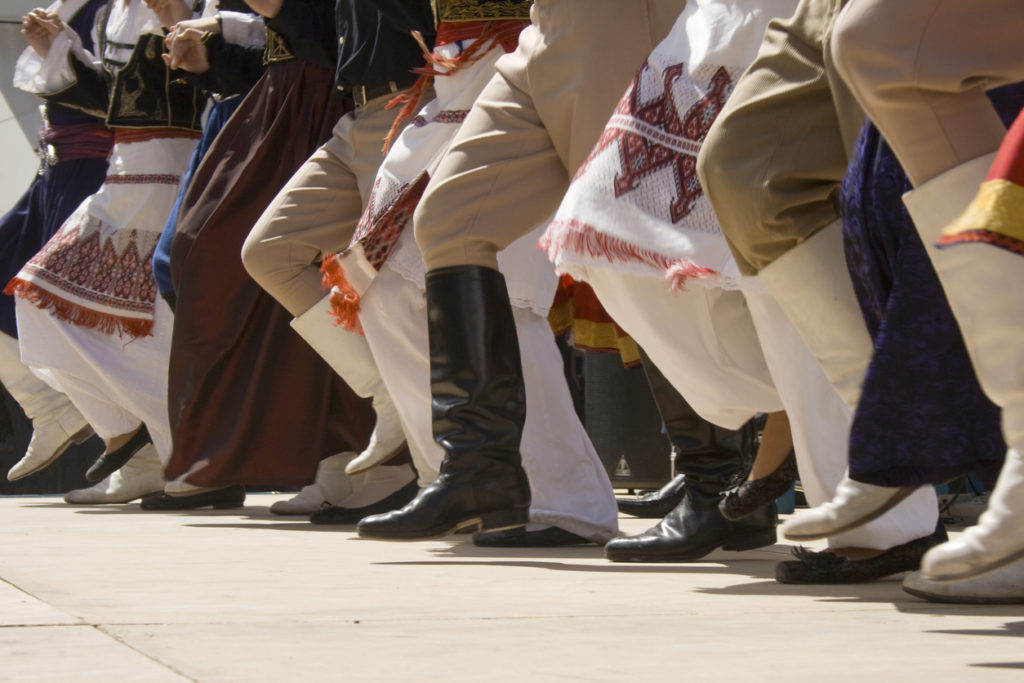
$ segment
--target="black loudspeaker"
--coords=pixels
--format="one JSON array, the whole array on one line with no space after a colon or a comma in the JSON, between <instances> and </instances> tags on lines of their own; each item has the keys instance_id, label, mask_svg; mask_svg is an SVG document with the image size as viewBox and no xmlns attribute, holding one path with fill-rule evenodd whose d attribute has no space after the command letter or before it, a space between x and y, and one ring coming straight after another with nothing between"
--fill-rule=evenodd
<instances>
[{"instance_id":1,"label":"black loudspeaker","mask_svg":"<svg viewBox=\"0 0 1024 683\"><path fill-rule=\"evenodd\" d=\"M14 482L7 481L6 473L24 454L32 433L32 425L15 400L0 385L0 411L6 411L6 434L0 444L0 495L15 495L64 493L69 490L91 486L84 476L85 471L104 450L102 439L94 436L81 445L71 445L60 458L39 472Z\"/></svg>"},{"instance_id":2,"label":"black loudspeaker","mask_svg":"<svg viewBox=\"0 0 1024 683\"><path fill-rule=\"evenodd\" d=\"M663 430L662 422L643 369L639 364L634 367L624 367L619 354L584 351L575 351L577 362L575 374L582 375L584 406L582 420L615 488L657 489L671 478L671 444Z\"/></svg>"}]
</instances>

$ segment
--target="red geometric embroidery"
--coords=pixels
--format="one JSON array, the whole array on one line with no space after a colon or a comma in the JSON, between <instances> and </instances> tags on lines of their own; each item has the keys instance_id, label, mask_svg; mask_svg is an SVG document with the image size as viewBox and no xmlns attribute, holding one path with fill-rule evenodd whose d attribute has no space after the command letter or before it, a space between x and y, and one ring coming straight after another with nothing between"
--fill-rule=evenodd
<instances>
[{"instance_id":1,"label":"red geometric embroidery","mask_svg":"<svg viewBox=\"0 0 1024 683\"><path fill-rule=\"evenodd\" d=\"M417 115L410 123L416 127L423 127L431 123L458 124L463 123L470 110L441 110L434 118L429 120L421 115Z\"/></svg>"},{"instance_id":2,"label":"red geometric embroidery","mask_svg":"<svg viewBox=\"0 0 1024 683\"><path fill-rule=\"evenodd\" d=\"M152 314L156 298L156 290L151 268L153 249L144 255L139 253L137 231L131 230L126 246L119 255L111 239L101 240L100 232L96 230L83 239L77 227L59 232L26 266L36 277L85 301L91 301L104 306L142 314Z\"/></svg>"},{"instance_id":3,"label":"red geometric embroidery","mask_svg":"<svg viewBox=\"0 0 1024 683\"><path fill-rule=\"evenodd\" d=\"M147 175L113 175L105 177L104 184L155 184L178 185L180 181L180 177L176 175L164 175L151 174Z\"/></svg>"},{"instance_id":4,"label":"red geometric embroidery","mask_svg":"<svg viewBox=\"0 0 1024 683\"><path fill-rule=\"evenodd\" d=\"M676 223L689 214L702 192L696 170L696 156L658 143L651 137L623 129L619 138L620 159L624 170L614 179L613 188L616 198L628 193L641 185L644 179L662 168L673 167L677 195L668 206L671 220ZM629 95L629 116L669 135L697 142L702 141L723 106L732 83L727 71L720 67L712 76L706 94L689 109L685 117L680 117L672 97L672 83L683 75L684 64L678 64L667 68L663 74L661 95L645 103L640 103L640 90L637 86L642 74L651 67L645 63L636 79Z\"/></svg>"}]
</instances>

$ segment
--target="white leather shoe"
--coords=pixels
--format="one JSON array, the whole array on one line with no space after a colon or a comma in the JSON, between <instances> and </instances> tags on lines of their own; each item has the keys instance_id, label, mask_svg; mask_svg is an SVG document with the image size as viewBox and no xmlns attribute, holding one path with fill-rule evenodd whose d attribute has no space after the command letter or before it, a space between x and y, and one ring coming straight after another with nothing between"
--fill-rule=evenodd
<instances>
[{"instance_id":1,"label":"white leather shoe","mask_svg":"<svg viewBox=\"0 0 1024 683\"><path fill-rule=\"evenodd\" d=\"M377 419L374 429L367 446L360 454L349 462L345 470L347 474L352 475L367 471L387 461L398 453L406 442L403 427L396 408L389 394L385 391L374 395L373 405L375 410Z\"/></svg>"},{"instance_id":2,"label":"white leather shoe","mask_svg":"<svg viewBox=\"0 0 1024 683\"><path fill-rule=\"evenodd\" d=\"M85 419L64 394L54 389L38 377L21 362L19 341L0 332L0 380L8 392L19 404L33 425L33 434L25 454L8 472L7 479L13 481L28 476L43 469L57 459L73 443L82 443L94 433Z\"/></svg>"},{"instance_id":3,"label":"white leather shoe","mask_svg":"<svg viewBox=\"0 0 1024 683\"><path fill-rule=\"evenodd\" d=\"M314 482L300 490L298 494L290 499L276 502L270 506L270 511L275 514L286 515L308 515L320 509L326 503L333 506L353 493L360 478L352 479L345 474L345 467L356 454L350 452L346 452L323 459L319 464Z\"/></svg>"},{"instance_id":4,"label":"white leather shoe","mask_svg":"<svg viewBox=\"0 0 1024 683\"><path fill-rule=\"evenodd\" d=\"M779 530L786 539L794 541L806 541L824 538L851 530L879 517L913 493L919 487L883 487L866 484L844 477L837 487L833 500L813 508L796 512L790 519L780 526Z\"/></svg>"},{"instance_id":5,"label":"white leather shoe","mask_svg":"<svg viewBox=\"0 0 1024 683\"><path fill-rule=\"evenodd\" d=\"M66 494L65 499L66 503L82 505L127 503L150 494L160 492L164 489L163 467L152 444L148 444L137 452L126 465L102 481L89 488L73 490Z\"/></svg>"},{"instance_id":6,"label":"white leather shoe","mask_svg":"<svg viewBox=\"0 0 1024 683\"><path fill-rule=\"evenodd\" d=\"M1024 603L1024 558L992 571L973 577L952 581L939 581L928 577L919 571L908 575L903 582L903 589L909 594L934 602L988 604L1011 604Z\"/></svg>"},{"instance_id":7,"label":"white leather shoe","mask_svg":"<svg viewBox=\"0 0 1024 683\"><path fill-rule=\"evenodd\" d=\"M93 429L77 409L63 395L59 394L67 404L61 409L33 419L33 433L25 454L7 473L8 481L14 481L30 475L45 468L57 459L74 443L81 444L94 434Z\"/></svg>"},{"instance_id":8,"label":"white leather shoe","mask_svg":"<svg viewBox=\"0 0 1024 683\"><path fill-rule=\"evenodd\" d=\"M982 513L976 525L968 528L957 538L932 548L922 559L922 572L927 578L939 581L955 581L974 577L1024 561L1024 456L1015 449L1010 449L998 480L990 495L987 509Z\"/></svg>"}]
</instances>

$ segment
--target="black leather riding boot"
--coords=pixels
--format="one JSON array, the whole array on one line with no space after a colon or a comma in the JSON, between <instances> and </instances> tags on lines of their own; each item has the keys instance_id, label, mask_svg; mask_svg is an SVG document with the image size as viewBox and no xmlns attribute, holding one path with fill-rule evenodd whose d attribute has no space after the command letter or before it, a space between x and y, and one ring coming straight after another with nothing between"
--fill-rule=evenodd
<instances>
[{"instance_id":1,"label":"black leather riding boot","mask_svg":"<svg viewBox=\"0 0 1024 683\"><path fill-rule=\"evenodd\" d=\"M641 349L643 367L656 405L672 445L673 468L675 476L659 490L636 498L622 498L617 501L619 511L636 517L660 519L673 510L682 500L685 493L685 463L690 458L718 452L723 459L735 463L737 480L744 476L756 453L756 425L754 419L738 430L730 430L716 426L700 417L650 359Z\"/></svg>"},{"instance_id":2,"label":"black leather riding boot","mask_svg":"<svg viewBox=\"0 0 1024 683\"><path fill-rule=\"evenodd\" d=\"M614 539L606 545L606 557L613 561L662 562L677 562L698 560L719 547L725 550L746 550L774 544L776 540L777 513L774 503L738 521L727 521L717 507L722 493L743 472L743 459L739 453L724 450L684 453L676 462L677 469L685 478L685 493L681 502L654 527L637 536Z\"/></svg>"},{"instance_id":3,"label":"black leather riding boot","mask_svg":"<svg viewBox=\"0 0 1024 683\"><path fill-rule=\"evenodd\" d=\"M525 392L516 330L503 275L494 269L476 266L458 266L431 270L425 278L430 345L433 430L435 440L446 450L438 478L402 509L365 518L358 524L359 536L383 540L422 540L441 537L464 527L490 531L526 525L531 497L519 450L525 415Z\"/></svg>"}]
</instances>

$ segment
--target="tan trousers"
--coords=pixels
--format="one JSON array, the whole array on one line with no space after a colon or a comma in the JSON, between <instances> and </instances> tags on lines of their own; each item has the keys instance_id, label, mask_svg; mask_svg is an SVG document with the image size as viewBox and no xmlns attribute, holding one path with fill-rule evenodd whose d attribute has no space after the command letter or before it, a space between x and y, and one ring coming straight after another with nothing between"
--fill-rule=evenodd
<instances>
[{"instance_id":1,"label":"tan trousers","mask_svg":"<svg viewBox=\"0 0 1024 683\"><path fill-rule=\"evenodd\" d=\"M336 252L348 245L368 198L377 170L383 159L382 144L396 113L384 109L390 95L371 101L365 106L342 117L333 129L332 137L303 164L270 204L253 228L242 247L242 260L246 269L256 282L295 316L299 316L323 298L319 262L325 254Z\"/></svg>"},{"instance_id":2,"label":"tan trousers","mask_svg":"<svg viewBox=\"0 0 1024 683\"><path fill-rule=\"evenodd\" d=\"M453 265L479 265L497 268L496 253L547 219L555 211L574 171L581 165L597 141L617 102L648 54L666 36L685 5L685 0L536 0L531 11L532 25L521 34L519 50L498 60L496 75L475 103L416 210L415 233L428 270Z\"/></svg>"},{"instance_id":3,"label":"tan trousers","mask_svg":"<svg viewBox=\"0 0 1024 683\"><path fill-rule=\"evenodd\" d=\"M704 191L714 209L741 271L751 276L838 218L837 197L864 115L835 70L829 49L833 24L846 0L802 0L791 19L771 22L757 58L739 82L707 136L698 159L698 171Z\"/></svg>"},{"instance_id":4,"label":"tan trousers","mask_svg":"<svg viewBox=\"0 0 1024 683\"><path fill-rule=\"evenodd\" d=\"M1024 80L1024 49L1021 38L1024 27L1024 3L1013 0L851 0L838 19L832 50L837 68L891 147L915 186L961 164L996 150L1007 131L984 93L991 88Z\"/></svg>"}]
</instances>

